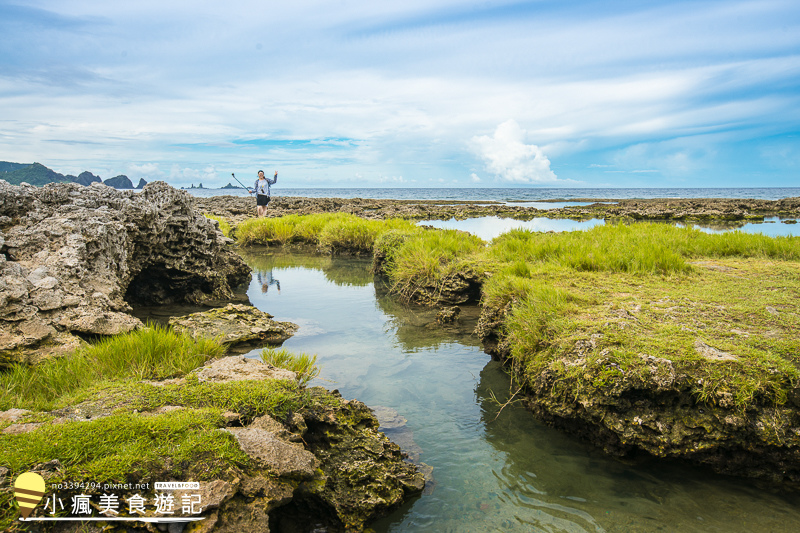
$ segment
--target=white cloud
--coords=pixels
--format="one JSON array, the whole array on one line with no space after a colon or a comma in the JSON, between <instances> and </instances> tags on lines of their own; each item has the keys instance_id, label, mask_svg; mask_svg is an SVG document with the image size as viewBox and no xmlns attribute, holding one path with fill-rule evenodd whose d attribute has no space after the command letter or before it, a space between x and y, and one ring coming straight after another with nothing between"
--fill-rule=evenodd
<instances>
[{"instance_id":1,"label":"white cloud","mask_svg":"<svg viewBox=\"0 0 800 533\"><path fill-rule=\"evenodd\" d=\"M538 146L531 144L525 144L525 132L515 120L511 119L497 126L493 136L477 136L472 138L472 144L476 153L484 162L487 170L497 176L500 180L515 183L549 183L557 181L557 177L550 167L550 161Z\"/></svg>"},{"instance_id":2,"label":"white cloud","mask_svg":"<svg viewBox=\"0 0 800 533\"><path fill-rule=\"evenodd\" d=\"M476 183L482 182L479 176L477 174L473 173L470 176L470 178L471 182Z\"/></svg>"},{"instance_id":3,"label":"white cloud","mask_svg":"<svg viewBox=\"0 0 800 533\"><path fill-rule=\"evenodd\" d=\"M169 182L180 185L184 185L190 183L198 184L205 181L207 186L215 183L219 180L217 172L214 167L208 166L202 170L191 168L181 168L177 165L172 166L169 177Z\"/></svg>"}]
</instances>

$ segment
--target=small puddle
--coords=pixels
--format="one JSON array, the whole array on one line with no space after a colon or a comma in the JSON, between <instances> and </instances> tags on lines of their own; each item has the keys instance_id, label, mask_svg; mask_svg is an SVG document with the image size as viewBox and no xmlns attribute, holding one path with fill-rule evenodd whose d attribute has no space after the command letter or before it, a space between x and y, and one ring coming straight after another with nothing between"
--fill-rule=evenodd
<instances>
[{"instance_id":1,"label":"small puddle","mask_svg":"<svg viewBox=\"0 0 800 533\"><path fill-rule=\"evenodd\" d=\"M539 217L528 220L521 220L491 216L458 220L454 218L445 221L437 220L428 220L417 222L421 225L442 229L452 229L466 231L475 235L486 241L490 241L494 238L513 229L524 229L540 232L560 232L585 230L607 223L602 219L577 220L569 219L554 219L543 217ZM738 230L747 233L759 233L772 237L800 235L795 219L787 219L776 217L768 217L762 222L738 221L680 222L662 221L651 221L657 223L667 223L674 224L680 227L689 226L710 233L720 233Z\"/></svg>"}]
</instances>

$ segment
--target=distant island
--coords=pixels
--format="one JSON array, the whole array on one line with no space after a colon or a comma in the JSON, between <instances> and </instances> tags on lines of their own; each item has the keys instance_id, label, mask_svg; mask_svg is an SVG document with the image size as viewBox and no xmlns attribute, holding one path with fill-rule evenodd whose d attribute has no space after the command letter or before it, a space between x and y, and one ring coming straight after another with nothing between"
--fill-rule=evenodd
<instances>
[{"instance_id":1,"label":"distant island","mask_svg":"<svg viewBox=\"0 0 800 533\"><path fill-rule=\"evenodd\" d=\"M52 183L76 183L87 186L96 181L117 189L142 189L148 182L141 178L135 188L128 176L122 175L104 180L88 171L83 172L77 176L60 174L39 163L27 164L0 161L0 178L14 185L18 185L24 182L36 186L42 186Z\"/></svg>"},{"instance_id":2,"label":"distant island","mask_svg":"<svg viewBox=\"0 0 800 533\"><path fill-rule=\"evenodd\" d=\"M220 188L223 189L244 189L244 187L239 186L235 186L233 185L229 182L228 184Z\"/></svg>"}]
</instances>

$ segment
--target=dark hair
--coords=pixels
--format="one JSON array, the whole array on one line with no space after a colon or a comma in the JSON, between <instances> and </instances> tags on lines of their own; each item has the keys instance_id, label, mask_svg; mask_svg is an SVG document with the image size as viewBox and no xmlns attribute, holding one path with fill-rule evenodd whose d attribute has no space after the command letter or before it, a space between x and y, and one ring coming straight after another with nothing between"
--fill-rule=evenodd
<instances>
[{"instance_id":1,"label":"dark hair","mask_svg":"<svg viewBox=\"0 0 800 533\"><path fill-rule=\"evenodd\" d=\"M263 170L259 170L258 173L258 174L263 173Z\"/></svg>"}]
</instances>

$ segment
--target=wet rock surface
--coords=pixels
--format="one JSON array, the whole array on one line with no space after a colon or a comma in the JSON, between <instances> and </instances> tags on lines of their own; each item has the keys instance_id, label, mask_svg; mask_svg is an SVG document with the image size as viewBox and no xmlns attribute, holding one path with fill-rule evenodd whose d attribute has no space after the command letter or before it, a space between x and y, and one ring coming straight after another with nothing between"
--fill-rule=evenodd
<instances>
[{"instance_id":1,"label":"wet rock surface","mask_svg":"<svg viewBox=\"0 0 800 533\"><path fill-rule=\"evenodd\" d=\"M232 288L249 280L249 269L239 257L227 248L228 240L195 208L193 197L162 182L150 183L141 192L119 191L103 185L54 184L46 187L14 186L0 180L0 365L21 361L35 362L39 357L69 352L81 341L76 335L111 335L129 331L141 325L141 321L131 315L131 305L182 302L200 303L224 301L232 296Z\"/></svg>"},{"instance_id":2,"label":"wet rock surface","mask_svg":"<svg viewBox=\"0 0 800 533\"><path fill-rule=\"evenodd\" d=\"M279 345L292 336L297 330L299 326L290 322L281 322L272 320L273 316L254 307L240 304L229 304L225 307L169 319L169 324L174 330L187 332L194 337L202 336L219 338L223 343L233 345L245 343L263 345Z\"/></svg>"},{"instance_id":3,"label":"wet rock surface","mask_svg":"<svg viewBox=\"0 0 800 533\"><path fill-rule=\"evenodd\" d=\"M409 496L420 493L425 486L425 476L408 459L399 447L378 430L379 422L369 407L359 401L342 399L338 392L316 387L309 391L315 399L315 406L300 413L302 419L296 418L290 425L290 431L301 433L303 442L319 461L321 471L324 477L315 482L306 482L301 485L292 504L278 511L273 521L279 530L311 531L322 517L330 531L361 531L369 521L385 514L402 503Z\"/></svg>"}]
</instances>

